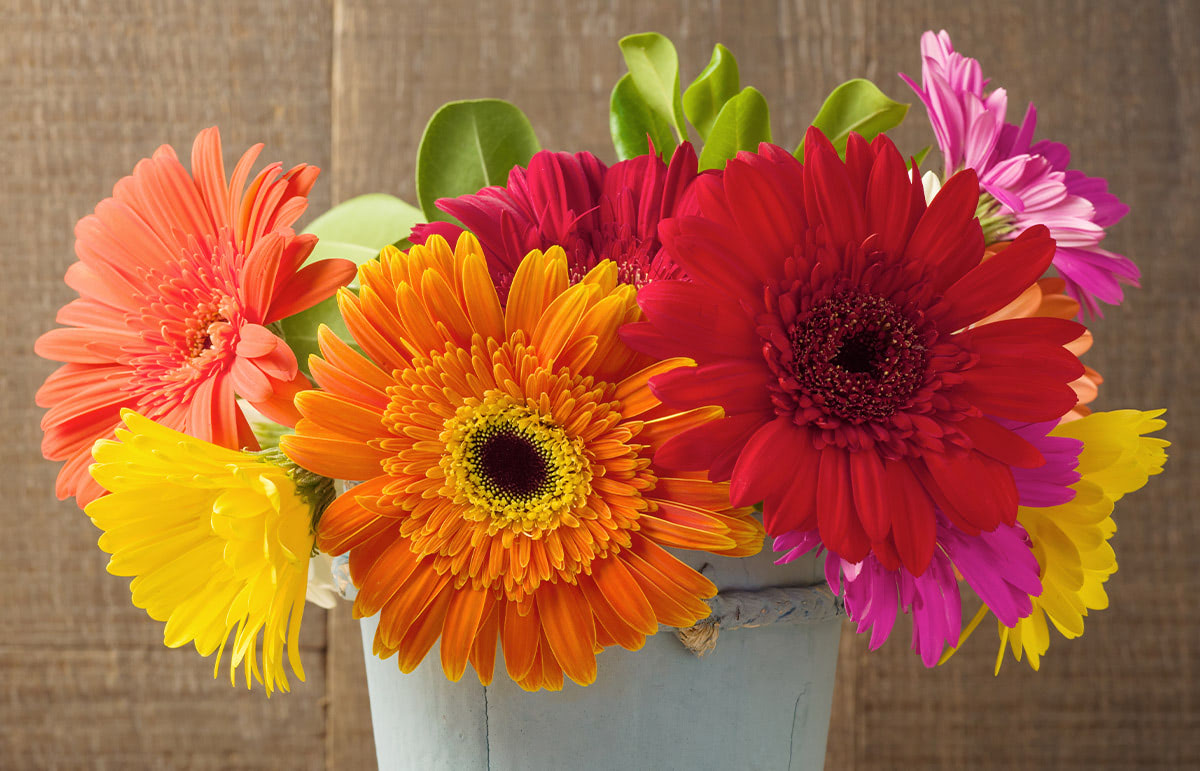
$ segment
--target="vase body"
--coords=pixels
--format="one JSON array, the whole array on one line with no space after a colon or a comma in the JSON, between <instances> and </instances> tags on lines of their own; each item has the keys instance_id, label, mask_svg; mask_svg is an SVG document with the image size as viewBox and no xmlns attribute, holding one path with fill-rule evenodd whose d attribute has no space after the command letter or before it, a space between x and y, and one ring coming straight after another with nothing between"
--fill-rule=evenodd
<instances>
[{"instance_id":1,"label":"vase body","mask_svg":"<svg viewBox=\"0 0 1200 771\"><path fill-rule=\"evenodd\" d=\"M703 657L694 656L671 632L659 632L638 652L612 647L598 655L598 680L584 689L567 680L561 692L528 693L508 679L499 652L492 685L481 686L470 667L458 684L445 680L436 646L413 674L401 674L394 659L380 660L371 653L377 617L361 621L379 770L450 769L457 771L518 771L616 769L822 769L831 707L840 625L837 620L721 631L715 650ZM732 559L703 554L680 555L725 591L811 584L820 579L813 561L800 560L785 566L772 565L773 554L765 552L753 558Z\"/></svg>"}]
</instances>

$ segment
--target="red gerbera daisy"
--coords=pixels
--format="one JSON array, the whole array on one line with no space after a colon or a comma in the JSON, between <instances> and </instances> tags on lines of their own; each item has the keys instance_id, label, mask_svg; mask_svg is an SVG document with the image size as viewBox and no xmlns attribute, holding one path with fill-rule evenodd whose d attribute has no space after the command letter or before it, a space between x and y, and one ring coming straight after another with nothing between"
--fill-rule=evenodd
<instances>
[{"instance_id":1,"label":"red gerbera daisy","mask_svg":"<svg viewBox=\"0 0 1200 771\"><path fill-rule=\"evenodd\" d=\"M1011 468L1043 464L1039 451L992 418L1031 422L1058 419L1077 403L1069 383L1085 372L1077 357L1063 347L1084 331L1076 322L1050 318L1012 319L970 328L1020 294L1048 269L1056 247L1044 227L1032 228L987 261L975 211L979 184L969 169L951 179L927 208L917 174L911 174L890 139L850 137L845 163L816 129L808 133L804 165L780 148L764 144L758 154L742 153L728 164L722 178L702 181L697 194L700 215L667 220L661 229L667 250L693 282L667 281L647 285L638 296L649 321L624 327L631 346L658 357L685 356L697 363L659 376L651 384L664 403L681 409L714 403L724 408L726 418L682 434L662 446L655 460L670 469L709 469L712 480L730 480L733 505L762 500L769 534L818 528L824 545L852 563L873 552L889 570L902 565L917 576L925 571L933 553L938 509L965 533L976 534L1016 520L1017 498Z\"/></svg>"},{"instance_id":2,"label":"red gerbera daisy","mask_svg":"<svg viewBox=\"0 0 1200 771\"><path fill-rule=\"evenodd\" d=\"M58 498L75 496L81 507L104 492L87 473L95 440L112 437L123 408L130 408L168 427L229 448L259 446L234 400L238 394L271 419L291 426L298 417L291 396L309 386L290 348L266 326L327 298L354 276L355 266L347 260L325 260L301 269L317 238L294 234L290 226L304 211L319 169L301 164L284 173L280 163L270 164L250 180L250 170L263 145L252 146L241 158L227 184L217 128L200 132L193 145L191 177L168 145L161 147L115 186L113 195L76 225L76 262L67 269L66 282L81 295L58 312L57 321L65 326L42 335L34 346L39 356L64 363L37 392L37 405L51 408L42 420L44 456L66 462L57 479Z\"/></svg>"},{"instance_id":3,"label":"red gerbera daisy","mask_svg":"<svg viewBox=\"0 0 1200 771\"><path fill-rule=\"evenodd\" d=\"M476 194L437 200L437 208L457 218L479 239L503 301L517 266L530 251L562 246L569 259L572 278L576 280L607 258L617 263L620 282L640 286L654 279L683 277L681 271L667 258L658 235L659 221L682 212L689 188L698 175L698 158L689 142L677 147L668 165L654 152L609 166L587 151L574 154L545 151L535 154L526 169L517 167L510 172L507 187L492 186ZM431 223L414 228L412 242L422 244L434 233L454 244L463 229L449 223Z\"/></svg>"}]
</instances>

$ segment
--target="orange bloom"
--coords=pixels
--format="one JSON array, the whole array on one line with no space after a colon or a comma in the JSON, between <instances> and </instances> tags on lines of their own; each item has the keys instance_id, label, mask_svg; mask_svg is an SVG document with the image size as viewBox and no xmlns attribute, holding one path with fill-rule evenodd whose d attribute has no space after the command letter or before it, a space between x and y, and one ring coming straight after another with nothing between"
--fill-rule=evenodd
<instances>
[{"instance_id":1,"label":"orange bloom","mask_svg":"<svg viewBox=\"0 0 1200 771\"><path fill-rule=\"evenodd\" d=\"M439 236L405 254L392 249L360 269L361 295L339 292L342 315L369 361L323 328L319 336L323 358L312 357L311 371L323 391L307 391L296 398L303 418L280 446L298 464L329 477L367 480L332 503L318 527L318 546L333 555L349 551L358 617L382 612L373 650L384 658L396 653L402 671L413 670L440 637L441 664L449 679L460 679L469 660L483 684L491 681L498 638L509 675L527 690L562 688L564 674L584 686L596 679L596 652L612 644L636 650L661 624L687 627L710 614L704 599L717 591L709 581L663 549L662 545L740 556L759 551L764 533L747 509L730 509L727 484L662 475L651 459L656 448L680 431L720 417L713 407L680 413L664 408L649 390L648 378L679 365L679 360L657 362L628 349L616 334L622 324L641 318L634 286L618 285L616 264L606 261L568 287L568 262L561 248L532 252L519 264L503 309L477 240L464 233L453 252Z\"/></svg>"},{"instance_id":2,"label":"orange bloom","mask_svg":"<svg viewBox=\"0 0 1200 771\"><path fill-rule=\"evenodd\" d=\"M306 197L320 170L303 164L283 173L281 163L270 164L250 180L250 170L262 146L251 147L241 158L227 183L217 128L199 133L193 147L191 177L168 146L162 146L115 186L113 194L76 225L76 261L66 272L66 283L81 295L58 312L57 321L65 326L43 334L34 347L39 356L64 363L37 392L37 405L50 408L42 420L44 456L66 462L57 479L58 498L74 496L82 506L104 493L87 472L95 440L113 437L122 409L130 408L168 427L229 448L259 446L234 399L238 394L271 419L290 425L299 417L291 403L294 393L309 386L287 344L265 326L322 301L354 275L353 262L328 259L300 269L317 239L294 234L290 226L308 206Z\"/></svg>"}]
</instances>

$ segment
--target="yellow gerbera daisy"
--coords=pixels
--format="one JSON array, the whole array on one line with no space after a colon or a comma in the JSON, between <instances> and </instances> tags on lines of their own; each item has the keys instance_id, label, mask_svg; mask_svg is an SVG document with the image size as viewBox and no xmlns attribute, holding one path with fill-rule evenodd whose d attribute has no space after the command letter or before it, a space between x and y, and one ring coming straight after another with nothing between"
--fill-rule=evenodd
<instances>
[{"instance_id":1,"label":"yellow gerbera daisy","mask_svg":"<svg viewBox=\"0 0 1200 771\"><path fill-rule=\"evenodd\" d=\"M110 493L88 504L85 511L103 532L98 545L112 556L107 570L114 575L131 576L132 602L155 620L165 622L164 643L173 648L192 642L203 657L217 651L216 677L230 634L234 633L229 679L234 682L237 667L244 664L247 688L253 678L264 685L269 696L274 689L289 690L283 662L284 644L293 673L305 680L296 644L304 608L309 559L314 546L313 516L330 482L299 470L289 471L271 460L287 462L278 451L256 454L232 450L168 429L128 409L121 416L126 428L116 431L116 439L96 442L91 476ZM263 631L261 668L256 651L259 631Z\"/></svg>"},{"instance_id":2,"label":"yellow gerbera daisy","mask_svg":"<svg viewBox=\"0 0 1200 771\"><path fill-rule=\"evenodd\" d=\"M1076 496L1065 504L1043 508L1019 507L1018 520L1028 534L1041 569L1042 595L1032 598L1033 613L1010 628L998 623L1000 643L995 669L998 674L1007 644L1018 662L1026 655L1033 670L1037 670L1050 642L1048 621L1068 640L1081 636L1088 611L1106 609L1109 601L1103 585L1118 568L1114 552L1108 542L1117 531L1111 516L1116 500L1144 486L1150 476L1162 473L1168 441L1144 435L1164 428L1161 409L1153 411L1126 410L1096 413L1058 425L1049 435L1074 439L1083 442L1076 469L1081 478L1072 486ZM965 630L963 641L988 613L985 605Z\"/></svg>"}]
</instances>

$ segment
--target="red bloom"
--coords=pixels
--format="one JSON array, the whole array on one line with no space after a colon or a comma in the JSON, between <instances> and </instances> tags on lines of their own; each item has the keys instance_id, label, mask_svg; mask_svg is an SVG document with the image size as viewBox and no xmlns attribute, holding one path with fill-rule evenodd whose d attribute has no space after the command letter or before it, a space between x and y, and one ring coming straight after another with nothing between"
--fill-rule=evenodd
<instances>
[{"instance_id":1,"label":"red bloom","mask_svg":"<svg viewBox=\"0 0 1200 771\"><path fill-rule=\"evenodd\" d=\"M697 178L698 160L690 143L685 143L676 149L668 166L654 152L607 167L598 157L586 152L573 154L544 151L534 154L527 169L516 167L510 172L507 187L492 186L476 194L437 200L438 208L458 219L479 239L503 300L518 264L531 251L561 245L567 253L573 278L580 278L605 258L618 264L620 282L639 285L662 278L681 278L683 274L666 256L657 233L662 219L684 212L690 185ZM412 242L423 244L431 234L441 235L454 244L463 229L450 223L431 223L414 227Z\"/></svg>"},{"instance_id":2,"label":"red bloom","mask_svg":"<svg viewBox=\"0 0 1200 771\"><path fill-rule=\"evenodd\" d=\"M301 269L317 238L294 234L290 226L303 212L319 169L304 164L285 172L278 162L249 177L261 144L245 152L227 183L217 129L201 131L193 145L191 177L168 145L160 148L114 187L114 194L76 225L78 261L68 268L65 281L81 295L58 312L57 321L65 326L43 334L34 345L38 356L65 363L48 378L35 397L39 406L51 408L42 420L44 456L66 462L58 477L58 498L75 496L81 507L104 492L87 473L95 440L112 437L123 408L130 408L169 427L226 447L258 446L234 398L238 394L272 419L292 426L298 418L291 396L309 386L290 348L266 326L315 304L352 279L356 267L348 260L324 260Z\"/></svg>"},{"instance_id":3,"label":"red bloom","mask_svg":"<svg viewBox=\"0 0 1200 771\"><path fill-rule=\"evenodd\" d=\"M655 462L682 470L708 469L712 480L730 480L733 505L763 500L766 529L773 535L817 528L826 547L852 563L873 552L889 570L901 565L918 576L928 567L935 545L937 509L968 535L1016 522L1017 498L1011 468L1042 465L1038 450L992 418L1030 422L1057 419L1073 407L1077 398L1068 384L1084 372L1077 358L1063 347L1084 331L1076 322L1047 318L1005 320L970 328L1030 286L1048 268L1056 248L1044 227L1032 228L997 255L983 262L984 241L975 213L979 185L971 170L955 175L927 208L920 183L887 137L870 144L853 134L844 163L819 130L808 133L804 165L780 147L764 146L759 154L742 153L728 164L721 179L703 179L696 194L700 215L667 220L660 229L668 252L693 282L663 281L642 288L638 299L649 321L624 327L623 334L634 348L659 357L686 356L698 364L657 376L651 386L664 403L680 408L718 404L727 417L678 436L661 447Z\"/></svg>"}]
</instances>

